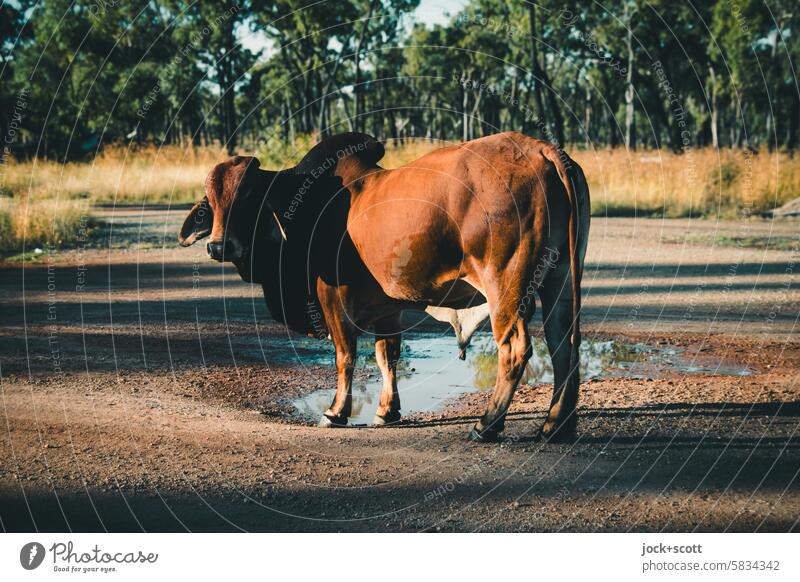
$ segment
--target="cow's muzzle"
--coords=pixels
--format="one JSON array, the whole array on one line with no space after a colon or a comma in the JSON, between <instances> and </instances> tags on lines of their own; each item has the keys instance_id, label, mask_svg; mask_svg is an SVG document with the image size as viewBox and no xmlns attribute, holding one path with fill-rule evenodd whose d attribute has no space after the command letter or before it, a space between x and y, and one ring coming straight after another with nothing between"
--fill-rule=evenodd
<instances>
[{"instance_id":1,"label":"cow's muzzle","mask_svg":"<svg viewBox=\"0 0 800 582\"><path fill-rule=\"evenodd\" d=\"M209 242L207 245L207 251L210 258L217 261L235 261L241 258L242 252L241 246L231 239L226 239L221 242Z\"/></svg>"}]
</instances>

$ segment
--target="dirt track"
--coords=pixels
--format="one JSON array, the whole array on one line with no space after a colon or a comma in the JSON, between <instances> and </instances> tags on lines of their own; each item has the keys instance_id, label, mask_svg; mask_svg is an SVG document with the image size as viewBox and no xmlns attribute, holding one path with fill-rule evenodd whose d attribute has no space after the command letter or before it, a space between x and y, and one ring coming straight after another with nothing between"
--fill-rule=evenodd
<instances>
[{"instance_id":1,"label":"dirt track","mask_svg":"<svg viewBox=\"0 0 800 582\"><path fill-rule=\"evenodd\" d=\"M678 373L655 379L607 379L583 385L578 443L545 446L534 439L549 398L550 386L524 386L518 393L503 445L475 446L464 439L486 396L483 392L464 397L441 412L413 417L398 428L325 431L288 419L287 398L333 383L331 368L288 363L260 350L258 338L290 338L283 328L269 320L258 289L242 283L234 271L207 261L202 248L176 249L172 241L184 211L117 211L102 246L42 258L42 264L0 266L0 362L2 407L0 449L0 516L3 530L104 530L502 531L689 530L784 531L798 529L800 452L800 362L797 222L727 222L594 219L585 279L585 335L681 347L689 357L734 362L753 371L747 377ZM721 237L760 239L772 236L796 242L782 251L707 243Z\"/></svg>"}]
</instances>

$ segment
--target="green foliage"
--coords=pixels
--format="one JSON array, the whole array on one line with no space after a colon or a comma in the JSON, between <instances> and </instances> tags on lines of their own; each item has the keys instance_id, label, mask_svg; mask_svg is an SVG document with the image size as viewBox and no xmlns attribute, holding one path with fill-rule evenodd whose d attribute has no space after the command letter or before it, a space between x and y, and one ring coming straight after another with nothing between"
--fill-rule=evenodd
<instances>
[{"instance_id":1,"label":"green foliage","mask_svg":"<svg viewBox=\"0 0 800 582\"><path fill-rule=\"evenodd\" d=\"M340 2L311 2L307 0L168 0L139 3L86 0L18 0L0 7L0 125L12 156L89 160L106 145L134 142L187 145L222 144L228 153L256 148L288 154L301 135L321 136L354 128L394 142L419 137L449 141L514 130L565 144L620 145L628 122L639 133L638 143L645 148L666 147L681 154L708 145L794 150L798 144L800 108L794 76L799 55L800 12L791 0L719 0L703 3L676 3L669 0L618 0L607 4L472 0L442 26L412 19L420 0L344 0ZM266 42L260 50L250 51L243 39L252 33ZM628 26L634 41L628 51ZM24 111L14 107L21 99Z\"/></svg>"},{"instance_id":2,"label":"green foliage","mask_svg":"<svg viewBox=\"0 0 800 582\"><path fill-rule=\"evenodd\" d=\"M271 134L270 138L260 144L253 154L259 159L262 167L274 170L280 170L288 168L300 161L316 142L313 136L306 134L298 135L291 143L280 139L280 131L276 128Z\"/></svg>"}]
</instances>

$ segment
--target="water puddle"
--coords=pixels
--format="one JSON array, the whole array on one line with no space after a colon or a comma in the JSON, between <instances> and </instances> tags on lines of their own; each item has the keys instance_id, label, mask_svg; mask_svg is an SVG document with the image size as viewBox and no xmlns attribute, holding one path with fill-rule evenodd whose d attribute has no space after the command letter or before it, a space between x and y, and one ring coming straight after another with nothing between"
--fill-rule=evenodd
<instances>
[{"instance_id":1,"label":"water puddle","mask_svg":"<svg viewBox=\"0 0 800 582\"><path fill-rule=\"evenodd\" d=\"M398 369L398 386L403 414L437 411L448 400L468 392L492 390L494 384L496 369L496 348L490 333L475 334L465 362L458 359L456 343L454 336L429 333L415 333L404 335L401 360ZM738 375L750 375L747 369L713 358L695 358L674 347L660 347L605 340L584 339L581 348L581 375L584 380L607 377L642 378L655 378L670 374L712 373ZM353 410L350 425L370 424L378 405L382 379L375 362L373 341L369 336L358 340L358 365L363 371L353 383ZM295 363L301 365L334 365L332 343L303 338L291 342L266 340L261 338L258 354L268 362ZM534 353L528 365L523 381L529 384L551 384L553 376L549 355L543 340L533 340ZM332 402L335 388L315 391L293 401L296 416L309 421L316 421Z\"/></svg>"}]
</instances>

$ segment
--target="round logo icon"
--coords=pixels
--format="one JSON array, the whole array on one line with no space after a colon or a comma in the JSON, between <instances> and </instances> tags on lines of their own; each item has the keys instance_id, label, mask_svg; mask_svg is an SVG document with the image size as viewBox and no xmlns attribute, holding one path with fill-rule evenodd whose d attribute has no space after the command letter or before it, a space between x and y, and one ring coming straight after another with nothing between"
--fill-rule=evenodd
<instances>
[{"instance_id":1,"label":"round logo icon","mask_svg":"<svg viewBox=\"0 0 800 582\"><path fill-rule=\"evenodd\" d=\"M43 545L37 542L30 542L23 546L20 552L20 562L23 568L27 570L32 570L40 566L44 559L45 555L45 549Z\"/></svg>"}]
</instances>

